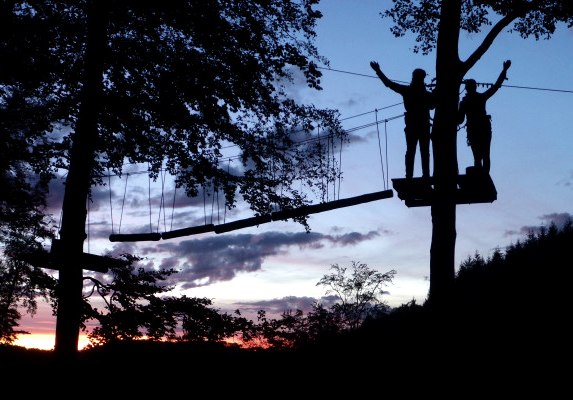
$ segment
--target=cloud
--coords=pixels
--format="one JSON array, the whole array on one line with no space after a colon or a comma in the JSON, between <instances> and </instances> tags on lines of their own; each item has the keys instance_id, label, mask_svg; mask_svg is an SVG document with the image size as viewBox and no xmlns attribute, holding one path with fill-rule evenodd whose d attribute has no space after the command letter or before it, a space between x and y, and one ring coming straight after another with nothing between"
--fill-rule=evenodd
<instances>
[{"instance_id":1,"label":"cloud","mask_svg":"<svg viewBox=\"0 0 573 400\"><path fill-rule=\"evenodd\" d=\"M241 312L251 313L255 313L260 310L265 310L268 314L278 315L291 310L301 310L306 313L311 310L313 306L317 301L317 299L312 297L306 297L286 296L288 297L278 298L270 300L264 300L252 302L241 302L233 303L233 306L241 310Z\"/></svg>"},{"instance_id":2,"label":"cloud","mask_svg":"<svg viewBox=\"0 0 573 400\"><path fill-rule=\"evenodd\" d=\"M568 177L561 179L558 183L558 185L561 185L567 187L572 187L573 185L573 172L570 172Z\"/></svg>"},{"instance_id":3,"label":"cloud","mask_svg":"<svg viewBox=\"0 0 573 400\"><path fill-rule=\"evenodd\" d=\"M374 239L380 235L376 232L372 231L365 234L354 232L338 235L330 235L313 232L290 233L286 232L269 232L261 234L249 234L225 235L192 240L184 240L178 243L157 243L151 251L168 254L161 262L161 267L178 269L181 271L173 277L182 285L182 290L211 284L216 282L229 281L236 277L239 273L259 271L266 258L284 254L292 247L297 247L301 249L316 249L328 246L354 246L362 242Z\"/></svg>"},{"instance_id":4,"label":"cloud","mask_svg":"<svg viewBox=\"0 0 573 400\"><path fill-rule=\"evenodd\" d=\"M543 222L543 226L548 226L552 224L555 224L557 228L561 229L567 223L573 221L573 215L568 213L550 213L552 214L547 214L540 217Z\"/></svg>"},{"instance_id":5,"label":"cloud","mask_svg":"<svg viewBox=\"0 0 573 400\"><path fill-rule=\"evenodd\" d=\"M563 228L566 223L573 221L573 214L565 213L551 213L543 215L538 218L543 222L537 226L523 226L517 231L506 231L506 236L519 234L518 235L525 237L531 234L539 234L542 229L547 229L552 223L559 229Z\"/></svg>"},{"instance_id":6,"label":"cloud","mask_svg":"<svg viewBox=\"0 0 573 400\"><path fill-rule=\"evenodd\" d=\"M263 310L267 312L267 317L272 318L276 318L286 312L300 310L306 313L312 310L314 305L318 302L324 307L328 309L332 307L339 299L337 296L324 296L319 299L312 297L304 297L289 296L281 298L277 298L269 300L263 300L251 302L237 302L232 304L235 309L240 309L241 313L247 315L255 315L259 310Z\"/></svg>"}]
</instances>

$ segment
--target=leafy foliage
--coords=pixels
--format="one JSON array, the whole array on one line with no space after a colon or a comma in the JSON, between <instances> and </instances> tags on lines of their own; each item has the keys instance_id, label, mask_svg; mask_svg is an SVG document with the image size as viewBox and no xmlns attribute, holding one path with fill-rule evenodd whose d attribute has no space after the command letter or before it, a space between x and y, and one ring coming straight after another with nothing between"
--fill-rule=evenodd
<instances>
[{"instance_id":1,"label":"leafy foliage","mask_svg":"<svg viewBox=\"0 0 573 400\"><path fill-rule=\"evenodd\" d=\"M169 286L163 286L156 284L175 272L174 270L145 271L142 267L136 269L134 264L140 258L130 255L123 255L125 266L112 266L107 274L103 274L99 277L89 276L83 279L91 283L91 288L84 297L85 300L90 299L96 293L104 303L104 311L94 306L89 302L84 300L84 322L94 318L99 324L89 334L90 340L99 343L117 340L131 340L141 338L144 334L142 327L149 326L153 336L158 336L157 329L160 325L162 334L174 331L173 321L157 304L159 295L169 290ZM86 329L85 324L82 329Z\"/></svg>"},{"instance_id":2,"label":"leafy foliage","mask_svg":"<svg viewBox=\"0 0 573 400\"><path fill-rule=\"evenodd\" d=\"M0 267L0 341L13 342L18 332L17 327L21 317L20 308L33 315L37 309L36 297L52 298L56 281L42 269L25 261L24 255L43 250L43 242L54 235L51 218L45 215L46 197L50 176L50 151L46 150L49 139L44 136L51 128L52 108L58 102L52 87L46 84L55 65L49 54L49 28L43 20L29 15L25 3L3 2L0 6L0 24L3 28L0 33L0 123L0 187L0 239L3 249Z\"/></svg>"},{"instance_id":3,"label":"leafy foliage","mask_svg":"<svg viewBox=\"0 0 573 400\"><path fill-rule=\"evenodd\" d=\"M88 332L91 347L119 341L128 341L146 339L153 341L222 342L236 336L240 336L248 342L253 335L252 323L239 316L233 316L212 307L212 300L205 298L192 298L185 296L176 297L163 295L173 288L161 283L177 271L172 269L166 270L148 271L135 265L142 259L125 253L122 258L126 263L122 266L112 266L108 273L83 278L92 284L91 290L86 293L84 305L84 322L83 329ZM92 305L99 299L104 305L102 309ZM89 321L96 321L97 325L90 330L88 326Z\"/></svg>"},{"instance_id":4,"label":"leafy foliage","mask_svg":"<svg viewBox=\"0 0 573 400\"><path fill-rule=\"evenodd\" d=\"M564 23L569 27L573 26L573 7L570 1L564 0L547 1L543 0L520 0L514 1L482 0L478 1L468 0L461 0L460 29L468 33L478 33L485 27L490 26L496 22L502 17L509 17L516 20L511 30L517 32L524 38L532 36L536 39L544 38L549 39L554 33L558 23ZM397 37L404 37L408 31L415 35L416 44L412 50L417 53L429 54L437 45L442 1L436 0L421 0L417 1L401 0L393 0L393 6L379 14L383 17L392 19L395 24L390 31Z\"/></svg>"},{"instance_id":5,"label":"leafy foliage","mask_svg":"<svg viewBox=\"0 0 573 400\"><path fill-rule=\"evenodd\" d=\"M33 316L37 311L37 298L42 298L54 304L56 281L53 277L40 268L33 266L17 257L8 256L0 260L0 343L14 343L18 334L29 333L18 329L19 323L22 316L21 311L23 309ZM30 246L26 246L26 250L18 249L23 244L11 242L5 249L9 252L29 251Z\"/></svg>"},{"instance_id":6,"label":"leafy foliage","mask_svg":"<svg viewBox=\"0 0 573 400\"><path fill-rule=\"evenodd\" d=\"M384 286L391 282L397 272L393 270L383 273L370 269L367 265L356 261L351 261L350 272L347 267L343 267L336 264L331 265L332 273L324 276L317 284L328 288L326 294L335 294L340 301L333 306L333 311L341 317L345 326L351 329L355 329L369 316L375 316L383 312L387 311L387 305L380 297L385 294Z\"/></svg>"},{"instance_id":7,"label":"leafy foliage","mask_svg":"<svg viewBox=\"0 0 573 400\"><path fill-rule=\"evenodd\" d=\"M369 269L365 264L352 263L353 277L345 276L346 269L336 266L331 267L338 272L336 280L331 281L332 275L325 276L320 282L328 282L329 287L344 297L343 304L336 304L328 310L318 302L305 316L302 310L286 311L277 319L268 318L265 310L259 310L256 323L241 316L239 309L232 315L213 308L211 299L199 298L161 296L171 288L159 283L176 271L166 270L146 272L141 268L136 270L135 263L141 259L124 254L125 267L110 267L110 273L99 277L85 277L92 285L92 289L86 296L86 300L96 293L104 302L103 310L90 306L94 299L85 303L84 323L94 319L99 324L87 333L92 347L114 342L147 338L152 341L172 341L196 343L223 343L238 342L244 347L270 347L278 349L297 348L324 340L345 331L355 329L366 319L378 316L389 309L379 297L385 293L380 287L391 281L394 271L383 274ZM86 323L83 330L88 330Z\"/></svg>"},{"instance_id":8,"label":"leafy foliage","mask_svg":"<svg viewBox=\"0 0 573 400\"><path fill-rule=\"evenodd\" d=\"M177 178L178 185L185 188L188 196L197 196L203 186L225 192L227 205L234 208L239 195L258 213L268 213L275 207L296 207L311 201L292 184L301 181L311 189L322 190L322 179L333 180L338 178L337 166L322 162L328 148L324 140L316 140L312 132L318 126L332 138L335 147L345 136L334 110L325 110L298 103L290 97L289 90L300 76L311 89L320 90L321 73L317 66L329 62L319 55L313 43L315 23L322 16L315 8L316 0L281 2L241 1L187 1L151 3L98 1L46 1L10 2L3 17L15 31L2 49L18 61L41 55L34 68L37 73L36 97L21 99L29 108L33 104L43 112L36 112L29 133L43 140L44 163L51 162L52 171L69 168L69 152L81 119L80 108L86 58L87 22L90 11L102 17L104 49L97 61L103 63L102 89L98 99L98 139L92 177L93 183L105 184L101 177L109 170L120 175L124 162L148 164L150 176L157 177L164 168ZM6 81L18 83L24 79L11 65L4 70ZM9 85L4 85L4 96L16 102ZM231 161L240 161L240 166L228 167Z\"/></svg>"}]
</instances>

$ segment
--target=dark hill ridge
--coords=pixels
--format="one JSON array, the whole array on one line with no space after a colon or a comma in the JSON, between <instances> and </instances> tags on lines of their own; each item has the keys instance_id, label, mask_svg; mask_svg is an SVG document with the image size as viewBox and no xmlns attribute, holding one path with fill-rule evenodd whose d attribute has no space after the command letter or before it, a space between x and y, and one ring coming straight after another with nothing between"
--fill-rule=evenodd
<instances>
[{"instance_id":1,"label":"dark hill ridge","mask_svg":"<svg viewBox=\"0 0 573 400\"><path fill-rule=\"evenodd\" d=\"M66 374L102 377L116 377L132 390L146 395L147 376L161 377L164 384L172 380L194 385L214 384L215 393L236 394L244 384L254 388L272 384L277 392L292 393L305 382L314 382L317 393L339 394L354 387L354 394L370 395L374 387L401 384L402 394L424 389L449 392L462 386L471 393L492 396L506 394L513 398L520 392L531 396L537 391L544 391L543 398L552 398L551 393L569 386L568 368L571 338L569 324L570 315L571 251L573 247L573 230L570 223L560 230L553 227L508 247L504 253L496 252L487 260L477 255L462 264L456 279L456 296L449 313L438 316L424 306L413 303L400 306L382 318L368 321L358 330L294 350L247 350L214 343L190 343L124 342L80 352L74 365L61 365L54 357L53 352L6 346L0 347L0 362L3 378L28 376L32 371L44 378L59 379Z\"/></svg>"}]
</instances>

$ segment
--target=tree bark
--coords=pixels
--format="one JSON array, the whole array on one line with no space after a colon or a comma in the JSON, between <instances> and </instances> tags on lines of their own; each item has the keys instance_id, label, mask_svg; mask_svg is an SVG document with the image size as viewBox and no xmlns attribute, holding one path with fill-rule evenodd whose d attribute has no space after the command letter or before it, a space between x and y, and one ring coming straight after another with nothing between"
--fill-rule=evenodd
<instances>
[{"instance_id":1,"label":"tree bark","mask_svg":"<svg viewBox=\"0 0 573 400\"><path fill-rule=\"evenodd\" d=\"M66 181L62 212L62 219L60 231L60 244L65 256L59 271L57 316L55 340L55 352L57 357L64 360L71 360L77 357L82 311L83 272L81 262L86 235L85 228L87 214L86 205L91 185L95 152L98 139L98 106L102 90L103 58L106 42L105 13L101 3L96 6L97 0L92 0L88 12L87 42L83 82L78 119L72 141L68 174Z\"/></svg>"},{"instance_id":2,"label":"tree bark","mask_svg":"<svg viewBox=\"0 0 573 400\"><path fill-rule=\"evenodd\" d=\"M456 191L458 171L457 154L457 114L461 81L462 77L458 49L460 25L461 4L459 0L442 2L440 23L438 35L436 65L436 88L437 102L432 130L432 150L433 148L435 195L431 206L432 224L432 236L430 256L430 283L428 303L433 309L442 310L450 305L455 277L456 210Z\"/></svg>"}]
</instances>

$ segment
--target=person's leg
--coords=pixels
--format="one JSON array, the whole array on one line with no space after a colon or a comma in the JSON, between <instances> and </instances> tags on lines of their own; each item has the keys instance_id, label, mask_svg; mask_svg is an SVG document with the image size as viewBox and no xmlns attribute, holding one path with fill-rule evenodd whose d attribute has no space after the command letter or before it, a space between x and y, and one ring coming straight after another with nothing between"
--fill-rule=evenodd
<instances>
[{"instance_id":1,"label":"person's leg","mask_svg":"<svg viewBox=\"0 0 573 400\"><path fill-rule=\"evenodd\" d=\"M423 178L430 178L430 136L429 132L425 132L419 139L420 152L422 167Z\"/></svg>"},{"instance_id":2,"label":"person's leg","mask_svg":"<svg viewBox=\"0 0 573 400\"><path fill-rule=\"evenodd\" d=\"M474 161L474 167L479 170L482 166L481 161L479 138L476 131L476 127L472 126L466 126L468 143L472 152L473 157Z\"/></svg>"},{"instance_id":3,"label":"person's leg","mask_svg":"<svg viewBox=\"0 0 573 400\"><path fill-rule=\"evenodd\" d=\"M491 162L490 157L491 139L491 135L484 140L483 147L483 171L489 174L490 170Z\"/></svg>"},{"instance_id":4,"label":"person's leg","mask_svg":"<svg viewBox=\"0 0 573 400\"><path fill-rule=\"evenodd\" d=\"M417 139L415 135L410 132L408 128L405 129L406 147L405 162L406 178L413 178L414 163L417 143Z\"/></svg>"},{"instance_id":5,"label":"person's leg","mask_svg":"<svg viewBox=\"0 0 573 400\"><path fill-rule=\"evenodd\" d=\"M471 148L474 160L474 166L477 170L482 168L480 151L478 143L475 142L471 144Z\"/></svg>"}]
</instances>

